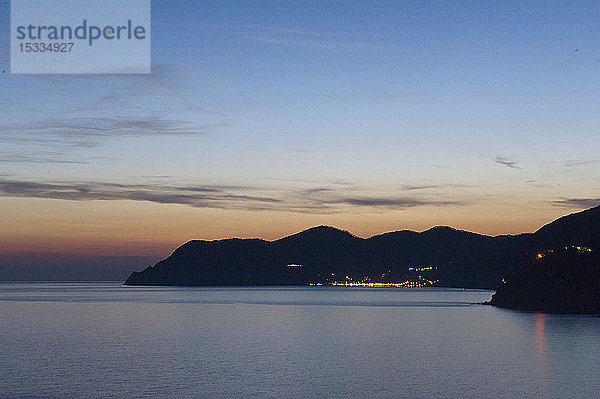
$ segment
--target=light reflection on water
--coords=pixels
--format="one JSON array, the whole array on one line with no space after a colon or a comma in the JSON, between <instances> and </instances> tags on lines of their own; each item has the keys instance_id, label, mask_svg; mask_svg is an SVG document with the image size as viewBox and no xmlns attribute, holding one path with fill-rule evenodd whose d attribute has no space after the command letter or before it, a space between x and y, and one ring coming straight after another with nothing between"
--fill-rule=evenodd
<instances>
[{"instance_id":1,"label":"light reflection on water","mask_svg":"<svg viewBox=\"0 0 600 399\"><path fill-rule=\"evenodd\" d=\"M534 313L535 321L535 353L537 377L536 379L539 392L549 393L549 387L547 383L548 367L546 353L547 349L546 345L545 326L547 315L542 313Z\"/></svg>"},{"instance_id":2,"label":"light reflection on water","mask_svg":"<svg viewBox=\"0 0 600 399\"><path fill-rule=\"evenodd\" d=\"M0 364L0 397L273 397L401 397L419 398L478 397L496 398L599 397L600 355L600 319L595 317L557 316L518 312L470 304L488 300L493 292L449 289L386 289L306 287L212 288L125 287L114 284L0 284Z\"/></svg>"}]
</instances>

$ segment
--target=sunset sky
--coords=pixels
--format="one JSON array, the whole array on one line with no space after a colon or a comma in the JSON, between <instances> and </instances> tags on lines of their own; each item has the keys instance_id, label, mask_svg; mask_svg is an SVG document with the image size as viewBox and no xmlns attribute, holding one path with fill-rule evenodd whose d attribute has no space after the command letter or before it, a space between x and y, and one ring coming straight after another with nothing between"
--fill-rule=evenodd
<instances>
[{"instance_id":1,"label":"sunset sky","mask_svg":"<svg viewBox=\"0 0 600 399\"><path fill-rule=\"evenodd\" d=\"M292 2L152 1L152 73L148 75L22 75L10 74L9 49L10 2L0 0L0 253L49 253L165 257L186 240L237 237L278 238L319 224L333 225L363 237L394 230L423 230L439 224L491 235L533 231L560 216L600 204L600 2L382 2Z\"/></svg>"}]
</instances>

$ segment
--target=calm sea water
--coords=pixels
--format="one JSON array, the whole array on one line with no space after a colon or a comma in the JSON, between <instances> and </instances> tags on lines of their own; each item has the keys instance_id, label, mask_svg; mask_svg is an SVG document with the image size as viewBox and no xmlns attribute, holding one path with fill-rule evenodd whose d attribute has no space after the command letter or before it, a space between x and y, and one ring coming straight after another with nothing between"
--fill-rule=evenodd
<instances>
[{"instance_id":1,"label":"calm sea water","mask_svg":"<svg viewBox=\"0 0 600 399\"><path fill-rule=\"evenodd\" d=\"M126 287L115 284L0 284L0 398L131 398L135 397L208 398L600 398L600 318L524 313L471 304L488 300L493 292L445 289L285 288L204 288Z\"/></svg>"}]
</instances>

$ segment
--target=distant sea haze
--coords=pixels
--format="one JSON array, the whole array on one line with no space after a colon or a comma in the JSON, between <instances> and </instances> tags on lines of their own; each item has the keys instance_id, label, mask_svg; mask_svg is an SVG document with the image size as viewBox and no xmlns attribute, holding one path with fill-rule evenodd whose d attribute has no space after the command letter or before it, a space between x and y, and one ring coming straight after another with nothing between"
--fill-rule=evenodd
<instances>
[{"instance_id":1,"label":"distant sea haze","mask_svg":"<svg viewBox=\"0 0 600 399\"><path fill-rule=\"evenodd\" d=\"M0 257L0 281L58 281L62 282L71 281L123 281L135 270L156 263L160 258L149 256L105 256L39 253L24 253L10 254L2 253Z\"/></svg>"}]
</instances>

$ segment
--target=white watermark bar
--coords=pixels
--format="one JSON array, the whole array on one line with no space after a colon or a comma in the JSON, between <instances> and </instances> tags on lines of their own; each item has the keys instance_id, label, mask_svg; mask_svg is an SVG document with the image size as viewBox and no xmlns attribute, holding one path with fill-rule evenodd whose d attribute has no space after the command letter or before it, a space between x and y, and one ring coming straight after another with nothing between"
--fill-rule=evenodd
<instances>
[{"instance_id":1,"label":"white watermark bar","mask_svg":"<svg viewBox=\"0 0 600 399\"><path fill-rule=\"evenodd\" d=\"M10 34L11 40L10 57L11 73L24 74L146 74L151 73L151 9L150 0L67 0L11 0L11 19Z\"/></svg>"}]
</instances>

